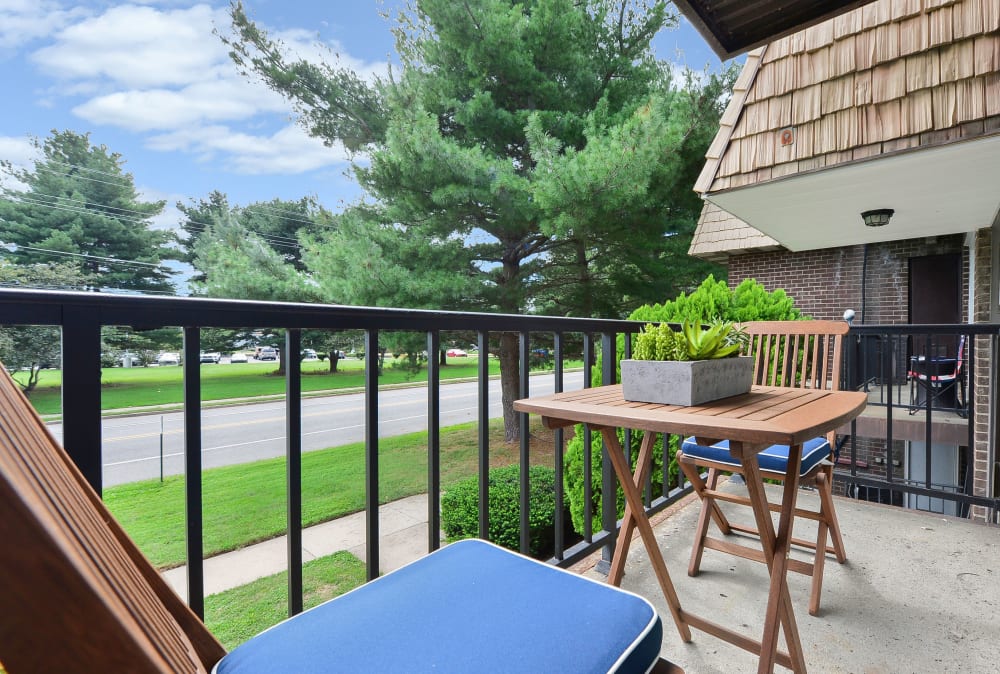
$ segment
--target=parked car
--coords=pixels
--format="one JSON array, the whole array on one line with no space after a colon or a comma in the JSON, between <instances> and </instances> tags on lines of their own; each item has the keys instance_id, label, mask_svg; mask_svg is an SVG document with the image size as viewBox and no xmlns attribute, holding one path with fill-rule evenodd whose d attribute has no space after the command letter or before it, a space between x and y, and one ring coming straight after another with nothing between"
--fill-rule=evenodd
<instances>
[{"instance_id":1,"label":"parked car","mask_svg":"<svg viewBox=\"0 0 1000 674\"><path fill-rule=\"evenodd\" d=\"M302 356L303 360L315 360L318 358L315 350L311 349L302 349Z\"/></svg>"},{"instance_id":2,"label":"parked car","mask_svg":"<svg viewBox=\"0 0 1000 674\"><path fill-rule=\"evenodd\" d=\"M234 352L230 357L230 363L248 363L248 358L246 354L242 352Z\"/></svg>"},{"instance_id":3,"label":"parked car","mask_svg":"<svg viewBox=\"0 0 1000 674\"><path fill-rule=\"evenodd\" d=\"M468 353L461 349L455 348L446 350L446 357L467 357Z\"/></svg>"},{"instance_id":4,"label":"parked car","mask_svg":"<svg viewBox=\"0 0 1000 674\"><path fill-rule=\"evenodd\" d=\"M220 353L216 352L207 352L209 353L202 352L199 359L201 363L211 363L215 364L219 363L221 357Z\"/></svg>"},{"instance_id":5,"label":"parked car","mask_svg":"<svg viewBox=\"0 0 1000 674\"><path fill-rule=\"evenodd\" d=\"M278 358L278 351L273 347L265 346L263 347L258 347L255 356L256 360L261 361L276 361Z\"/></svg>"},{"instance_id":6,"label":"parked car","mask_svg":"<svg viewBox=\"0 0 1000 674\"><path fill-rule=\"evenodd\" d=\"M157 359L157 364L161 366L174 365L180 365L180 355L175 352L164 352L159 355Z\"/></svg>"}]
</instances>

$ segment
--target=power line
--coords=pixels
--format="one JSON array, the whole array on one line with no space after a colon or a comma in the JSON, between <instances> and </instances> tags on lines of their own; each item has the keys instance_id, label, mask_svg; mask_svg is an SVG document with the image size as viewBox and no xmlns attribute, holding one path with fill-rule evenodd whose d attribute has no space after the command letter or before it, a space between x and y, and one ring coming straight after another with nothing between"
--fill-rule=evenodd
<instances>
[{"instance_id":1,"label":"power line","mask_svg":"<svg viewBox=\"0 0 1000 674\"><path fill-rule=\"evenodd\" d=\"M128 266L136 266L151 267L173 273L173 271L159 263L153 263L137 261L80 253L75 253L43 248L34 246L0 242L0 247L5 247L8 251L16 253L20 250L25 250L59 256L80 258L113 264L118 264Z\"/></svg>"},{"instance_id":2,"label":"power line","mask_svg":"<svg viewBox=\"0 0 1000 674\"><path fill-rule=\"evenodd\" d=\"M129 180L120 173L116 173L52 159L46 159L47 163L57 164L69 168L64 172L58 172L40 165L36 162L35 168L45 170L55 174L69 177L73 175L73 171L83 171L121 180L117 183L112 183L82 176L74 176L84 180L88 180L105 184L132 186ZM257 204L242 207L238 206L234 207L245 211L256 210L272 215L276 215L292 221L301 222L305 224L316 224L313 221L302 217L304 213Z\"/></svg>"},{"instance_id":3,"label":"power line","mask_svg":"<svg viewBox=\"0 0 1000 674\"><path fill-rule=\"evenodd\" d=\"M29 204L34 206L78 214L97 215L139 224L148 224L147 219L128 215L124 213L109 213L98 209L104 207L100 204L71 198L37 193L22 194L11 201ZM247 228L247 230L271 245L295 249L301 249L300 245L294 238L275 235L263 234ZM182 225L186 229L203 232L213 225L187 219ZM37 194L42 197L60 200L83 205L83 207L78 207L42 201L33 197ZM89 205L98 208L85 208ZM131 209L118 209L126 211Z\"/></svg>"},{"instance_id":4,"label":"power line","mask_svg":"<svg viewBox=\"0 0 1000 674\"><path fill-rule=\"evenodd\" d=\"M34 192L19 195L18 200L34 205L79 214L99 214L135 223L145 224L149 215L137 210L104 205L73 198ZM123 187L134 187L133 182L119 174L48 158L45 162L67 167L66 171L60 171L35 163L35 169L56 175L99 184ZM307 225L316 225L314 221L302 217L303 213L259 205L254 205L229 207L233 210L250 213L254 211ZM267 234L251 229L244 224L239 223L249 231L273 246L300 250L301 246L295 238L272 234ZM180 223L182 228L203 233L211 224L192 220L185 216L185 222ZM54 204L41 201L39 197L89 206L95 208L75 208L60 204ZM116 182L109 181L78 174L78 170L113 178ZM121 213L110 213L103 209L119 211Z\"/></svg>"}]
</instances>

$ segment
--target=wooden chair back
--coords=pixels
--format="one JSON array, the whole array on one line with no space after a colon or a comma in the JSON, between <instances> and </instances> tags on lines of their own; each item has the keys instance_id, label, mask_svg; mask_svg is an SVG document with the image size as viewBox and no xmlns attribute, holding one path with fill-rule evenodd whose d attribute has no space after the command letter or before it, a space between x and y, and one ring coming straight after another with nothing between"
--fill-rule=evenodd
<instances>
[{"instance_id":1,"label":"wooden chair back","mask_svg":"<svg viewBox=\"0 0 1000 674\"><path fill-rule=\"evenodd\" d=\"M743 324L743 329L751 337L751 344L747 352L754 357L754 383L760 385L839 390L844 338L850 326L843 321L809 320L805 321L760 321Z\"/></svg>"},{"instance_id":2,"label":"wooden chair back","mask_svg":"<svg viewBox=\"0 0 1000 674\"><path fill-rule=\"evenodd\" d=\"M226 651L166 583L113 518L6 371L0 365L0 539L4 548L0 558L0 594L4 599L4 609L0 613L0 657L8 671L186 672L208 672Z\"/></svg>"}]
</instances>

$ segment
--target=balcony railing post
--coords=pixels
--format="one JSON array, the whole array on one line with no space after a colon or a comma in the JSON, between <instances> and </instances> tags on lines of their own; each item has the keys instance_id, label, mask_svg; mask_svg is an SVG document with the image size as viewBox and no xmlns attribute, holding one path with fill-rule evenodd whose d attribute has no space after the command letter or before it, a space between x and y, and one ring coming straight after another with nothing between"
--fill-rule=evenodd
<instances>
[{"instance_id":1,"label":"balcony railing post","mask_svg":"<svg viewBox=\"0 0 1000 674\"><path fill-rule=\"evenodd\" d=\"M602 439L602 529L608 533L607 542L602 549L602 558L598 564L598 571L605 574L609 572L617 537L617 479L608 453L609 449ZM615 334L604 332L601 337L602 371L602 384L606 386L615 384L616 352L616 345ZM630 447L625 447L626 460L629 460Z\"/></svg>"},{"instance_id":2,"label":"balcony railing post","mask_svg":"<svg viewBox=\"0 0 1000 674\"><path fill-rule=\"evenodd\" d=\"M204 619L203 532L201 408L200 365L200 330L196 327L184 327L183 332L183 400L185 461L186 529L188 605L200 618Z\"/></svg>"},{"instance_id":3,"label":"balcony railing post","mask_svg":"<svg viewBox=\"0 0 1000 674\"><path fill-rule=\"evenodd\" d=\"M485 539L489 537L489 431L490 418L489 411L489 347L488 333L479 331L478 336L479 361L478 366L478 429L479 517L479 537Z\"/></svg>"},{"instance_id":4,"label":"balcony railing post","mask_svg":"<svg viewBox=\"0 0 1000 674\"><path fill-rule=\"evenodd\" d=\"M528 554L530 550L530 478L529 473L530 463L530 437L528 421L528 414L523 412L519 415L520 443L520 549L523 554ZM530 340L528 332L521 332L519 341L520 383L519 398L529 398L530 355Z\"/></svg>"},{"instance_id":5,"label":"balcony railing post","mask_svg":"<svg viewBox=\"0 0 1000 674\"><path fill-rule=\"evenodd\" d=\"M63 380L62 385L63 446L98 495L102 493L103 479L102 453L101 402L100 324L97 313L92 307L68 304L61 309L63 317L61 355Z\"/></svg>"},{"instance_id":6,"label":"balcony railing post","mask_svg":"<svg viewBox=\"0 0 1000 674\"><path fill-rule=\"evenodd\" d=\"M427 331L427 379L428 467L428 552L438 549L440 542L440 494L441 490L440 477L441 466L440 457L440 367L438 355L440 348L440 333L436 331Z\"/></svg>"},{"instance_id":7,"label":"balcony railing post","mask_svg":"<svg viewBox=\"0 0 1000 674\"><path fill-rule=\"evenodd\" d=\"M554 463L555 501L556 505L554 519L554 556L557 560L562 559L565 546L564 535L565 527L564 508L560 506L564 502L564 476L563 472L564 454L564 432L562 427L554 430ZM553 337L554 375L554 393L563 393L564 383L564 365L563 338L562 333L556 332Z\"/></svg>"},{"instance_id":8,"label":"balcony railing post","mask_svg":"<svg viewBox=\"0 0 1000 674\"><path fill-rule=\"evenodd\" d=\"M379 451L378 412L378 387L380 354L379 347L379 330L369 328L365 333L365 452L366 556L367 578L371 581L378 576L380 571L379 552L379 500L378 477L379 473L378 456Z\"/></svg>"},{"instance_id":9,"label":"balcony railing post","mask_svg":"<svg viewBox=\"0 0 1000 674\"><path fill-rule=\"evenodd\" d=\"M288 570L288 613L290 617L303 611L302 553L302 412L301 379L301 331L289 328L286 332L286 347L287 361L285 365L286 389L286 470L287 492L287 548Z\"/></svg>"},{"instance_id":10,"label":"balcony railing post","mask_svg":"<svg viewBox=\"0 0 1000 674\"><path fill-rule=\"evenodd\" d=\"M583 455L583 471L584 475L583 484L584 497L583 501L584 537L587 544L593 541L593 519L591 503L593 503L592 482L591 478L592 472L592 433L589 426L584 426L583 435L584 440ZM589 333L585 333L583 350L584 364L584 388L592 388L593 336Z\"/></svg>"}]
</instances>

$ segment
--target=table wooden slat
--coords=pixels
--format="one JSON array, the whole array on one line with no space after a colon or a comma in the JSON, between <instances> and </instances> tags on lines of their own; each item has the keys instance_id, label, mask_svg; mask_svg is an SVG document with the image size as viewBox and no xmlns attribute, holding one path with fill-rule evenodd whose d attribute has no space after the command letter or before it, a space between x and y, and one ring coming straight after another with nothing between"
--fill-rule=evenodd
<instances>
[{"instance_id":1,"label":"table wooden slat","mask_svg":"<svg viewBox=\"0 0 1000 674\"><path fill-rule=\"evenodd\" d=\"M865 393L754 386L750 393L695 407L673 406L637 403L624 400L620 384L514 401L516 411L539 414L543 417L577 422L740 441L756 445L797 444L823 434L832 427L838 427L858 415L868 401Z\"/></svg>"}]
</instances>

